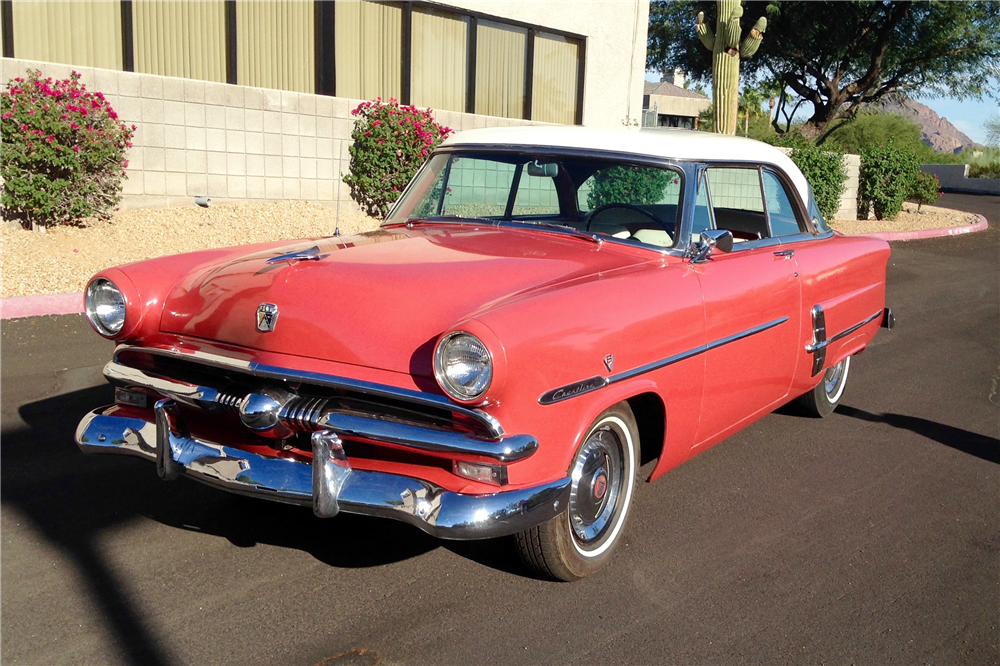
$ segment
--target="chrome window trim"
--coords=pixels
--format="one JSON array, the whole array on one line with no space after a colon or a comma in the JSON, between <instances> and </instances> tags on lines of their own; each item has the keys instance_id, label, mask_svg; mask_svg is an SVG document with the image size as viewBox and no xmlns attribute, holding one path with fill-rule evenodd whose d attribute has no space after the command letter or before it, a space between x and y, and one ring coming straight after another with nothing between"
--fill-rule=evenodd
<instances>
[{"instance_id":1,"label":"chrome window trim","mask_svg":"<svg viewBox=\"0 0 1000 666\"><path fill-rule=\"evenodd\" d=\"M114 363L120 363L119 354L126 352L145 353L196 362L215 367L242 372L258 377L288 381L299 381L328 387L355 391L376 396L407 401L426 406L455 412L482 424L497 439L501 438L505 433L500 423L493 417L478 409L468 408L457 404L447 397L381 384L321 373L297 370L264 364L251 360L241 360L198 350L190 352L159 348L128 345L119 345L114 352Z\"/></svg>"},{"instance_id":2,"label":"chrome window trim","mask_svg":"<svg viewBox=\"0 0 1000 666\"><path fill-rule=\"evenodd\" d=\"M538 402L543 405L552 404L597 390L618 382L624 381L649 372L660 369L730 343L755 335L788 321L789 317L782 317L690 349L685 351L605 378L597 376L562 386L546 392L539 397Z\"/></svg>"}]
</instances>

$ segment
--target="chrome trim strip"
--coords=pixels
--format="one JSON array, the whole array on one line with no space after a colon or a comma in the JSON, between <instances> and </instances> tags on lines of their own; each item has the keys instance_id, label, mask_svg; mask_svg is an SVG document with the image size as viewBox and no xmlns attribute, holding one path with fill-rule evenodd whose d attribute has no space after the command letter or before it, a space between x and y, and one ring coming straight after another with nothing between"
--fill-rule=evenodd
<instances>
[{"instance_id":1,"label":"chrome trim strip","mask_svg":"<svg viewBox=\"0 0 1000 666\"><path fill-rule=\"evenodd\" d=\"M314 413L315 418L295 419L283 410L280 418L284 421L296 421L295 425L308 430L331 429L341 434L404 446L420 450L460 456L482 456L502 462L511 462L531 456L538 448L537 439L529 435L508 435L492 440L480 439L457 432L436 429L331 411ZM175 405L174 400L207 410L226 404L220 398L221 394L214 389L149 375L141 370L120 364L113 360L105 366L105 377L113 383L148 388L172 399L157 403L157 418L163 411L163 418L173 432L179 433L169 415Z\"/></svg>"},{"instance_id":2,"label":"chrome trim strip","mask_svg":"<svg viewBox=\"0 0 1000 666\"><path fill-rule=\"evenodd\" d=\"M872 315L829 338L826 337L826 331L825 314L822 307L817 304L811 310L813 322L814 336L814 342L805 346L805 350L813 355L812 377L818 375L825 365L826 359L826 347L852 333L867 324L884 315L885 310L881 310Z\"/></svg>"},{"instance_id":3,"label":"chrome trim strip","mask_svg":"<svg viewBox=\"0 0 1000 666\"><path fill-rule=\"evenodd\" d=\"M129 345L119 345L114 352L114 362L122 352L146 353L195 362L216 367L243 372L260 377L289 381L301 381L317 385L353 391L369 395L402 400L454 412L481 423L498 439L505 434L497 419L484 414L481 410L464 407L456 404L446 397L427 393L333 375L297 370L262 364L255 361L244 361L201 351L187 352Z\"/></svg>"},{"instance_id":4,"label":"chrome trim strip","mask_svg":"<svg viewBox=\"0 0 1000 666\"><path fill-rule=\"evenodd\" d=\"M339 413L326 413L317 424L320 428L332 430L342 435L364 438L432 452L456 455L475 455L491 458L501 462L512 462L531 456L538 448L538 441L530 435L509 435L498 441L479 440L456 432L442 431L411 425Z\"/></svg>"},{"instance_id":5,"label":"chrome trim strip","mask_svg":"<svg viewBox=\"0 0 1000 666\"><path fill-rule=\"evenodd\" d=\"M604 378L599 376L564 386L545 393L538 400L539 404L548 405L596 390L608 385L629 379L662 368L722 346L745 338L767 330L788 321L789 317L782 317L737 333L648 364ZM572 390L582 385L587 385L581 390Z\"/></svg>"},{"instance_id":6,"label":"chrome trim strip","mask_svg":"<svg viewBox=\"0 0 1000 666\"><path fill-rule=\"evenodd\" d=\"M876 319L883 316L883 311L880 311L868 317L862 321L853 325L830 338L825 340L821 340L806 346L806 351L813 352L826 347L826 346L843 338Z\"/></svg>"},{"instance_id":7,"label":"chrome trim strip","mask_svg":"<svg viewBox=\"0 0 1000 666\"><path fill-rule=\"evenodd\" d=\"M813 326L813 336L815 349L810 349L807 344L806 350L813 353L813 363L811 372L812 377L818 375L825 365L826 357L826 342L827 336L825 318L825 313L821 305L815 304L811 310L811 315Z\"/></svg>"},{"instance_id":8,"label":"chrome trim strip","mask_svg":"<svg viewBox=\"0 0 1000 666\"><path fill-rule=\"evenodd\" d=\"M446 539L477 539L499 537L529 529L562 513L567 505L571 479L567 477L535 486L499 492L489 495L472 495L447 491L427 481L403 475L353 469L349 474L314 474L313 464L288 458L269 457L168 431L165 450L184 476L227 491L302 506L311 506L318 495L321 506L332 509L331 500L335 499L339 512L386 517L408 523L436 537ZM77 428L75 441L83 452L133 455L155 462L160 429L154 424L138 419L113 415L119 408L112 406L96 410L86 415ZM323 480L328 478L341 483L339 488Z\"/></svg>"}]
</instances>

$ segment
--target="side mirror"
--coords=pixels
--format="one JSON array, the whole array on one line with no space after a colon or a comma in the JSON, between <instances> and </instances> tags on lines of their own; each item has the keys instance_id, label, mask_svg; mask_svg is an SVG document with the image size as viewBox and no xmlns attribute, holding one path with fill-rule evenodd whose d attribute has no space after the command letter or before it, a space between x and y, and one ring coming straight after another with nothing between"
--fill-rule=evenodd
<instances>
[{"instance_id":1,"label":"side mirror","mask_svg":"<svg viewBox=\"0 0 1000 666\"><path fill-rule=\"evenodd\" d=\"M731 230L721 229L707 229L700 232L700 242L692 245L689 251L692 263L701 263L707 261L714 249L726 253L730 252L733 247L733 236Z\"/></svg>"}]
</instances>

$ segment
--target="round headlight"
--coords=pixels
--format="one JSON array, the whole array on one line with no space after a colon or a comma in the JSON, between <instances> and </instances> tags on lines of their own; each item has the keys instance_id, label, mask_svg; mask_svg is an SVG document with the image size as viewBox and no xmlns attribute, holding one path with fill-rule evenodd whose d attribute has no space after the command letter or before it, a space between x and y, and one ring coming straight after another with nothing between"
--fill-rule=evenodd
<instances>
[{"instance_id":1,"label":"round headlight","mask_svg":"<svg viewBox=\"0 0 1000 666\"><path fill-rule=\"evenodd\" d=\"M92 325L99 333L107 337L113 337L121 331L125 322L126 308L124 296L117 286L107 278L97 278L88 285L85 298L85 306L86 314Z\"/></svg>"},{"instance_id":2,"label":"round headlight","mask_svg":"<svg viewBox=\"0 0 1000 666\"><path fill-rule=\"evenodd\" d=\"M459 400L475 400L484 394L490 385L493 373L492 360L486 347L476 336L463 332L454 332L449 334L439 343L435 355L435 374L439 383L448 394Z\"/></svg>"}]
</instances>

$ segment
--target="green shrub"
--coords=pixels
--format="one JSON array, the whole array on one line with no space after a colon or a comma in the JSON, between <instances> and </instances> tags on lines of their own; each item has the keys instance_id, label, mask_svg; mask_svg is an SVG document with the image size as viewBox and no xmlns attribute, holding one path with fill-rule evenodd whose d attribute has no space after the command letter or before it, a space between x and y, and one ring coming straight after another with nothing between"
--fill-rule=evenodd
<instances>
[{"instance_id":1,"label":"green shrub","mask_svg":"<svg viewBox=\"0 0 1000 666\"><path fill-rule=\"evenodd\" d=\"M17 77L7 82L6 89L0 96L0 136L3 146L0 168L4 181L1 202L4 218L17 220L27 227L58 225L88 216L107 217L121 199L122 182L128 162L126 158L135 126L126 127L100 92L88 92L76 72L64 80L42 79L39 71L28 71L26 77Z\"/></svg>"},{"instance_id":2,"label":"green shrub","mask_svg":"<svg viewBox=\"0 0 1000 666\"><path fill-rule=\"evenodd\" d=\"M918 203L918 212L923 204L931 205L937 202L941 193L940 183L938 177L934 174L921 171L916 175L911 192L907 198Z\"/></svg>"},{"instance_id":3,"label":"green shrub","mask_svg":"<svg viewBox=\"0 0 1000 666\"><path fill-rule=\"evenodd\" d=\"M800 169L812 188L813 195L824 219L832 220L839 208L848 172L843 165L843 154L835 151L824 150L810 144L798 143L792 150L789 157Z\"/></svg>"},{"instance_id":4,"label":"green shrub","mask_svg":"<svg viewBox=\"0 0 1000 666\"><path fill-rule=\"evenodd\" d=\"M969 170L969 178L1000 178L1000 161L984 164L971 164Z\"/></svg>"},{"instance_id":5,"label":"green shrub","mask_svg":"<svg viewBox=\"0 0 1000 666\"><path fill-rule=\"evenodd\" d=\"M867 219L869 211L873 210L877 219L892 219L901 211L903 201L912 191L914 182L919 172L919 163L913 154L896 146L893 140L889 139L886 143L866 148L861 152L861 160L858 197L859 205L858 214L861 219Z\"/></svg>"},{"instance_id":6,"label":"green shrub","mask_svg":"<svg viewBox=\"0 0 1000 666\"><path fill-rule=\"evenodd\" d=\"M892 140L897 147L916 156L921 163L940 163L951 158L951 153L942 153L935 151L923 141L923 129L913 121L901 115L888 113L861 112L853 120L841 121L831 132L823 143L823 147L837 149L845 153L860 155L865 149L878 146Z\"/></svg>"},{"instance_id":7,"label":"green shrub","mask_svg":"<svg viewBox=\"0 0 1000 666\"><path fill-rule=\"evenodd\" d=\"M430 110L422 111L413 106L401 106L394 98L385 103L379 98L374 101L362 103L351 113L357 117L352 134L350 173L344 177L344 182L350 187L352 197L371 215L381 218L398 198L425 159L453 130L435 123Z\"/></svg>"},{"instance_id":8,"label":"green shrub","mask_svg":"<svg viewBox=\"0 0 1000 666\"><path fill-rule=\"evenodd\" d=\"M638 167L617 166L602 170L595 173L591 191L588 194L588 204L591 210L603 205L615 203L652 204L659 202L669 181L675 177L673 173L663 170Z\"/></svg>"}]
</instances>

